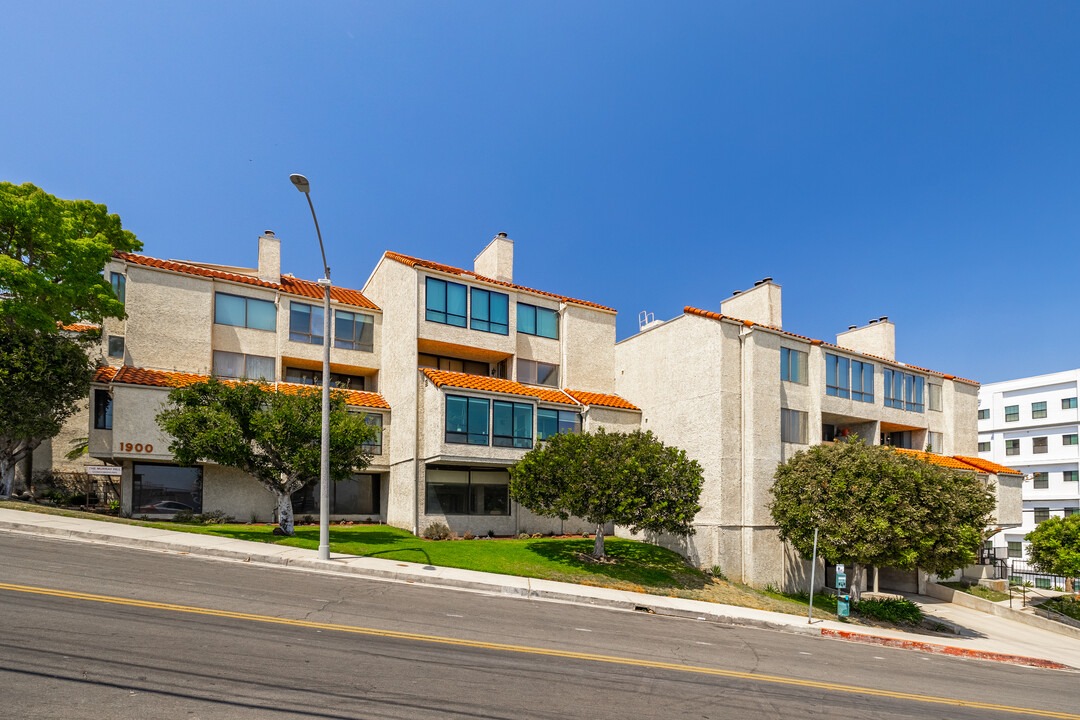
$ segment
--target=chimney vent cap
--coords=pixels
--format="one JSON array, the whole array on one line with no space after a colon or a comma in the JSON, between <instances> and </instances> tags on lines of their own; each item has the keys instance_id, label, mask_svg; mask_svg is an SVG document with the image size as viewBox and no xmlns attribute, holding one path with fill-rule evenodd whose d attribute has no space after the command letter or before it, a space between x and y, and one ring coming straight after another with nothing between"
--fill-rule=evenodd
<instances>
[{"instance_id":1,"label":"chimney vent cap","mask_svg":"<svg viewBox=\"0 0 1080 720\"><path fill-rule=\"evenodd\" d=\"M737 291L733 291L732 296L736 296L741 294L743 292L740 290L735 290Z\"/></svg>"},{"instance_id":2,"label":"chimney vent cap","mask_svg":"<svg viewBox=\"0 0 1080 720\"><path fill-rule=\"evenodd\" d=\"M768 283L772 282L773 278L771 277L766 277L761 280L761 283Z\"/></svg>"},{"instance_id":3,"label":"chimney vent cap","mask_svg":"<svg viewBox=\"0 0 1080 720\"><path fill-rule=\"evenodd\" d=\"M878 322L877 319L870 319L869 322L870 325L875 324Z\"/></svg>"},{"instance_id":4,"label":"chimney vent cap","mask_svg":"<svg viewBox=\"0 0 1080 720\"><path fill-rule=\"evenodd\" d=\"M849 325L848 330L852 330L857 329L857 325L852 324L854 325Z\"/></svg>"},{"instance_id":5,"label":"chimney vent cap","mask_svg":"<svg viewBox=\"0 0 1080 720\"><path fill-rule=\"evenodd\" d=\"M275 237L274 231L270 230L265 230L263 234L264 236L269 237Z\"/></svg>"},{"instance_id":6,"label":"chimney vent cap","mask_svg":"<svg viewBox=\"0 0 1080 720\"><path fill-rule=\"evenodd\" d=\"M882 316L879 318L879 322L884 322L888 321L888 316Z\"/></svg>"},{"instance_id":7,"label":"chimney vent cap","mask_svg":"<svg viewBox=\"0 0 1080 720\"><path fill-rule=\"evenodd\" d=\"M499 232L498 234L497 232L497 237L504 238L508 237L508 236L507 232Z\"/></svg>"}]
</instances>

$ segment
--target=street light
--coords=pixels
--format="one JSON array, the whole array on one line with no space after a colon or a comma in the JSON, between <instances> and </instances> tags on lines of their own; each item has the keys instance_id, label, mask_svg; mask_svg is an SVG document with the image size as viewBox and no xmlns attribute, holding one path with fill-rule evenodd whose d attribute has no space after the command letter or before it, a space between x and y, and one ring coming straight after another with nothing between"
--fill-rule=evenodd
<instances>
[{"instance_id":1,"label":"street light","mask_svg":"<svg viewBox=\"0 0 1080 720\"><path fill-rule=\"evenodd\" d=\"M324 320L321 419L320 488L320 529L318 557L325 560L329 559L329 395L331 319L330 318L330 269L326 262L325 251L317 219L310 196L310 185L306 177L300 174L290 174L290 180L298 190L304 194L311 210L319 242L324 268L324 277L317 281L324 290Z\"/></svg>"}]
</instances>

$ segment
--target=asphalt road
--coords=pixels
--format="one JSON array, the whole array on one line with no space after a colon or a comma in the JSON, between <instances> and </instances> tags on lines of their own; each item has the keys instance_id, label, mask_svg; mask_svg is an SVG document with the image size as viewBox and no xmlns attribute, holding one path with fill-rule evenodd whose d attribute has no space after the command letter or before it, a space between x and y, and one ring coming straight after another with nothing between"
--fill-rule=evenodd
<instances>
[{"instance_id":1,"label":"asphalt road","mask_svg":"<svg viewBox=\"0 0 1080 720\"><path fill-rule=\"evenodd\" d=\"M641 614L197 558L0 532L0 717L5 718L487 718L775 718L779 717L954 718L1080 717L1080 673L1035 669Z\"/></svg>"}]
</instances>

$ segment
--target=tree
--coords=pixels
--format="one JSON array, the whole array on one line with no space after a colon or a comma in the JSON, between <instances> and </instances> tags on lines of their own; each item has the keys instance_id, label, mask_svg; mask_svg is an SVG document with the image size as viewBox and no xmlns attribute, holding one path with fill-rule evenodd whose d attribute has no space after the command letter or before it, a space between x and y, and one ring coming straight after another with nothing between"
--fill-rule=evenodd
<instances>
[{"instance_id":1,"label":"tree","mask_svg":"<svg viewBox=\"0 0 1080 720\"><path fill-rule=\"evenodd\" d=\"M1043 572L1068 578L1080 578L1080 515L1075 514L1064 518L1054 517L1041 522L1026 538L1030 544L1029 549L1030 560L1037 569Z\"/></svg>"},{"instance_id":2,"label":"tree","mask_svg":"<svg viewBox=\"0 0 1080 720\"><path fill-rule=\"evenodd\" d=\"M604 559L604 526L609 522L627 526L634 532L645 530L686 536L694 533L692 521L701 508L698 503L702 482L702 468L681 449L666 446L649 432L608 433L602 428L595 434L558 434L550 437L523 457L511 468L510 493L513 499L537 515L566 519L573 514L598 527L592 556Z\"/></svg>"},{"instance_id":3,"label":"tree","mask_svg":"<svg viewBox=\"0 0 1080 720\"><path fill-rule=\"evenodd\" d=\"M93 366L80 344L68 337L0 323L0 407L3 413L3 421L0 425L0 495L11 495L16 465L28 456L46 439L58 434L63 424L77 409L77 403L87 398L93 371Z\"/></svg>"},{"instance_id":4,"label":"tree","mask_svg":"<svg viewBox=\"0 0 1080 720\"><path fill-rule=\"evenodd\" d=\"M109 281L100 273L114 250L135 251L143 247L132 232L122 229L119 215L108 213L106 206L86 200L65 200L57 198L28 183L17 185L0 182L0 298L0 322L50 332L56 331L57 323L71 324L79 321L100 324L104 317L124 317L123 304L117 299Z\"/></svg>"},{"instance_id":5,"label":"tree","mask_svg":"<svg viewBox=\"0 0 1080 720\"><path fill-rule=\"evenodd\" d=\"M976 475L941 467L884 446L866 445L855 436L843 442L819 445L800 452L777 468L769 507L783 540L791 543L807 560L811 557L815 527L819 529L818 554L827 561L912 569L918 567L933 573L946 573L974 562L987 523L994 506L993 495Z\"/></svg>"},{"instance_id":6,"label":"tree","mask_svg":"<svg viewBox=\"0 0 1080 720\"><path fill-rule=\"evenodd\" d=\"M291 495L317 480L320 474L321 393L318 388L297 392L276 391L262 383L211 380L173 389L168 396L166 408L156 416L158 423L173 439L169 449L180 464L190 466L202 460L239 469L251 475L277 497L279 528L285 535L294 535ZM363 415L347 411L343 392L331 391L330 434L330 480L342 480L367 467L373 456L363 446L376 438L379 430L367 423Z\"/></svg>"}]
</instances>

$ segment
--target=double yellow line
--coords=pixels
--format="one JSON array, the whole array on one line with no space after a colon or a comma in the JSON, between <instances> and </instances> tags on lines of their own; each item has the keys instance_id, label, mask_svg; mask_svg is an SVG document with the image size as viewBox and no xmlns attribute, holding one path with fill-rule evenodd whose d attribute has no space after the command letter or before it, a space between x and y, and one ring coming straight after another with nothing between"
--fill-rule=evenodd
<instances>
[{"instance_id":1,"label":"double yellow line","mask_svg":"<svg viewBox=\"0 0 1080 720\"><path fill-rule=\"evenodd\" d=\"M664 662L507 644L467 640L438 636L291 619L189 606L59 590L47 588L0 583L0 590L4 590L78 600L232 619L440 644L632 666L747 680L764 683L785 685L886 698L1067 720L1080 720L1080 715L1034 708L1027 708L910 693L881 690L872 688Z\"/></svg>"}]
</instances>

